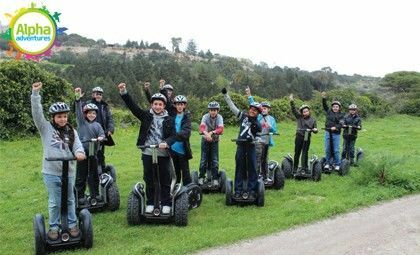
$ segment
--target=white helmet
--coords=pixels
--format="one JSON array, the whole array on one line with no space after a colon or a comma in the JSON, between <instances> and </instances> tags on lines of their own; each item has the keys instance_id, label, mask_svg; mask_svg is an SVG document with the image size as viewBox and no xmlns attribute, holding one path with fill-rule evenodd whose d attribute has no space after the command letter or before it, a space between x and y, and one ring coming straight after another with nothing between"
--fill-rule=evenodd
<instances>
[{"instance_id":1,"label":"white helmet","mask_svg":"<svg viewBox=\"0 0 420 255\"><path fill-rule=\"evenodd\" d=\"M167 99L166 98L163 94L159 93L154 93L156 94L153 94L151 98L151 102L153 102L155 100L160 100L164 102L165 104L167 103Z\"/></svg>"},{"instance_id":2,"label":"white helmet","mask_svg":"<svg viewBox=\"0 0 420 255\"><path fill-rule=\"evenodd\" d=\"M98 111L98 107L94 104L93 103L90 103L86 104L83 108L83 112L92 111L90 110Z\"/></svg>"},{"instance_id":3,"label":"white helmet","mask_svg":"<svg viewBox=\"0 0 420 255\"><path fill-rule=\"evenodd\" d=\"M350 104L348 108L350 110L357 110L357 105L355 104Z\"/></svg>"},{"instance_id":4,"label":"white helmet","mask_svg":"<svg viewBox=\"0 0 420 255\"><path fill-rule=\"evenodd\" d=\"M102 88L98 86L98 87L93 88L92 91L93 92L97 92L104 93L104 92Z\"/></svg>"},{"instance_id":5,"label":"white helmet","mask_svg":"<svg viewBox=\"0 0 420 255\"><path fill-rule=\"evenodd\" d=\"M172 85L168 84L167 84L163 86L162 89L171 90L173 91L174 90Z\"/></svg>"},{"instance_id":6,"label":"white helmet","mask_svg":"<svg viewBox=\"0 0 420 255\"><path fill-rule=\"evenodd\" d=\"M53 115L55 114L62 113L70 112L70 108L69 107L66 103L62 102L54 102L49 108L49 113Z\"/></svg>"},{"instance_id":7,"label":"white helmet","mask_svg":"<svg viewBox=\"0 0 420 255\"><path fill-rule=\"evenodd\" d=\"M187 103L187 98L185 96L181 95L177 95L174 99L174 103Z\"/></svg>"}]
</instances>

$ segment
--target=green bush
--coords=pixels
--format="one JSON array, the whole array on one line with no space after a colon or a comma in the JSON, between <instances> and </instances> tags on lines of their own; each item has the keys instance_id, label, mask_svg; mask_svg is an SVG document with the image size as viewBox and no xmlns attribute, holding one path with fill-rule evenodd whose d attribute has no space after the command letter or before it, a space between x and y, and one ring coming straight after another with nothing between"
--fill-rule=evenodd
<instances>
[{"instance_id":1,"label":"green bush","mask_svg":"<svg viewBox=\"0 0 420 255\"><path fill-rule=\"evenodd\" d=\"M412 115L416 116L420 116L420 99L418 98L414 99L411 99L404 101L402 108L399 111L399 113Z\"/></svg>"},{"instance_id":2,"label":"green bush","mask_svg":"<svg viewBox=\"0 0 420 255\"><path fill-rule=\"evenodd\" d=\"M416 191L420 191L420 178L418 174L416 175L414 169L401 169L400 167L404 161L404 158L398 157L388 154L382 154L380 155L371 155L371 157L364 159L359 165L359 171L355 172L354 179L355 183L362 186L375 185L380 185L388 187L398 187L411 192Z\"/></svg>"},{"instance_id":3,"label":"green bush","mask_svg":"<svg viewBox=\"0 0 420 255\"><path fill-rule=\"evenodd\" d=\"M63 79L53 74L42 69L36 64L29 61L12 60L8 61L2 61L0 67L0 139L11 139L16 136L28 135L36 133L36 129L32 120L30 99L32 82L41 81L43 85L41 92L43 107L46 114L49 107L53 102L62 101L69 103L73 94L71 85Z\"/></svg>"}]
</instances>

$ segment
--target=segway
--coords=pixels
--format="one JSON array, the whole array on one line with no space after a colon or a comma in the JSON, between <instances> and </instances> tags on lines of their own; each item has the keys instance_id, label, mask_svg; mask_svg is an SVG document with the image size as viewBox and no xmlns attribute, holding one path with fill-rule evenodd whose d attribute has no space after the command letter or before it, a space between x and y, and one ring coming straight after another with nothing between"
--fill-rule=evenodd
<instances>
[{"instance_id":1,"label":"segway","mask_svg":"<svg viewBox=\"0 0 420 255\"><path fill-rule=\"evenodd\" d=\"M321 163L316 155L313 155L309 161L309 165L307 168L300 165L295 169L292 156L289 152L285 157L282 163L282 168L287 178L306 179L311 179L316 182L321 180L322 168ZM304 135L303 148L308 142L310 133L314 131L311 129L297 129L297 131L305 131ZM304 161L304 156L302 152L301 157L300 164Z\"/></svg>"},{"instance_id":2,"label":"segway","mask_svg":"<svg viewBox=\"0 0 420 255\"><path fill-rule=\"evenodd\" d=\"M77 212L83 209L88 209L92 212L100 211L106 209L111 211L115 211L119 209L120 202L120 198L119 191L116 181L116 173L115 168L111 165L106 165L104 173L102 170L102 166L98 161L97 154L106 139L100 140L94 138L85 142L89 142L89 154L87 159L88 161L88 171L96 168L99 178L99 183L95 184L99 186L99 195L100 199L90 196L86 196L85 203L81 203L77 193L77 189L75 189L75 195L77 208Z\"/></svg>"},{"instance_id":3,"label":"segway","mask_svg":"<svg viewBox=\"0 0 420 255\"><path fill-rule=\"evenodd\" d=\"M35 244L35 251L37 255L61 249L67 249L77 247L84 247L90 249L93 245L93 227L90 212L86 209L81 210L78 217L78 221L80 232L79 236L73 238L70 234L70 230L68 226L68 179L69 161L76 160L73 156L72 158L46 158L47 161L62 161L62 174L61 197L61 229L57 240L50 240L46 232L45 227L44 216L40 214L36 214L33 221Z\"/></svg>"},{"instance_id":4,"label":"segway","mask_svg":"<svg viewBox=\"0 0 420 255\"><path fill-rule=\"evenodd\" d=\"M285 180L285 175L278 162L274 160L269 160L268 165L267 177L267 181L263 181L263 176L261 172L259 174L259 179L262 179L265 186L265 188L273 188L277 190L283 189L284 188ZM274 133L270 132L271 133L261 134L257 134L258 136L262 136L279 135L278 133Z\"/></svg>"},{"instance_id":5,"label":"segway","mask_svg":"<svg viewBox=\"0 0 420 255\"><path fill-rule=\"evenodd\" d=\"M349 160L345 159L343 159L340 164L338 172L339 175L343 176L348 174L350 166L350 164ZM333 164L330 164L324 156L321 160L321 164L323 172L329 174L334 172L335 170L333 166ZM329 141L330 151L330 158L334 159L333 139L332 136L331 128L321 128L324 130L329 133L330 143ZM328 162L329 165L329 168L325 168Z\"/></svg>"},{"instance_id":6,"label":"segway","mask_svg":"<svg viewBox=\"0 0 420 255\"><path fill-rule=\"evenodd\" d=\"M222 169L223 170L218 171L217 179L219 184L215 185L214 183L214 179L211 171L212 167L212 154L210 153L212 145L213 147L215 143L207 143L206 146L208 161L207 159L206 170L206 177L205 177L202 185L199 184L199 175L197 170L196 172L196 170L192 172L192 182L200 186L201 190L205 193L212 193L216 192L225 193L226 173L226 171Z\"/></svg>"},{"instance_id":7,"label":"segway","mask_svg":"<svg viewBox=\"0 0 420 255\"><path fill-rule=\"evenodd\" d=\"M350 165L357 166L359 162L363 159L364 155L364 150L363 152L362 148L358 148L357 152L356 153L356 160L352 165L352 162L350 162ZM343 132L346 132L348 136L354 135L353 134L353 129L361 130L357 126L347 125L343 125L343 128L347 128L348 129L344 129ZM350 158L349 152L350 153L349 149L346 149L347 153L346 153L345 157L348 161ZM349 142L348 140L345 146L347 148L349 148Z\"/></svg>"},{"instance_id":8,"label":"segway","mask_svg":"<svg viewBox=\"0 0 420 255\"><path fill-rule=\"evenodd\" d=\"M243 178L243 188L244 192L241 193L239 197L234 196L233 184L232 180L228 178L225 185L226 205L228 206L236 204L239 205L249 205L254 204L260 207L264 206L265 187L263 182L259 177L257 181L256 194L254 198L250 197L250 193L247 191L248 179L248 170L247 172L249 162L248 161L248 149L250 145L255 143L255 139L232 139L233 142L245 144L247 148L246 147L246 152L244 156L245 158L245 165L244 169L241 169Z\"/></svg>"},{"instance_id":9,"label":"segway","mask_svg":"<svg viewBox=\"0 0 420 255\"><path fill-rule=\"evenodd\" d=\"M189 197L188 196L187 189L179 183L176 183L176 177L173 166L170 167L171 181L170 195L172 202L171 210L169 214L162 214L161 198L160 196L161 190L159 176L159 168L157 152L158 148L158 145L142 145L144 146L139 146L141 149L150 148L152 149L152 167L154 191L153 203L154 208L151 213L146 213L146 201L145 188L144 184L139 182L134 185L133 189L130 193L128 198L127 215L127 220L129 225L137 225L148 222L171 222L178 226L186 226L188 222Z\"/></svg>"}]
</instances>

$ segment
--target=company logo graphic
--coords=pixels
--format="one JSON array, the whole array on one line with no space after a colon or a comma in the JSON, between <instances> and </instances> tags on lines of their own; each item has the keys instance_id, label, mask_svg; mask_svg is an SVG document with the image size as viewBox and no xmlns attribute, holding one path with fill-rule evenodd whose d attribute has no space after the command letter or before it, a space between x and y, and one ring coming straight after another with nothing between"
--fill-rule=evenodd
<instances>
[{"instance_id":1,"label":"company logo graphic","mask_svg":"<svg viewBox=\"0 0 420 255\"><path fill-rule=\"evenodd\" d=\"M51 56L51 51L54 46L59 46L60 44L56 37L68 29L64 27L58 27L57 22L60 22L60 17L61 13L55 12L51 14L45 5L40 8L35 7L37 6L33 2L29 8L21 8L15 12L15 16L6 12L6 17L10 19L9 27L1 35L1 37L9 42L9 49L6 55L20 59L23 57L27 59L39 60L42 58Z\"/></svg>"}]
</instances>

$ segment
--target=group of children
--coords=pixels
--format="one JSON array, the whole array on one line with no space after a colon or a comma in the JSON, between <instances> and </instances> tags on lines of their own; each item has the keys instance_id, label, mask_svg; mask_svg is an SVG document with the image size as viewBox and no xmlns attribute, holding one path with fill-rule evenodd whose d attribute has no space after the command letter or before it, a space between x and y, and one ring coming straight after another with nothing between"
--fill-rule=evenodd
<instances>
[{"instance_id":1,"label":"group of children","mask_svg":"<svg viewBox=\"0 0 420 255\"><path fill-rule=\"evenodd\" d=\"M44 158L73 155L77 160L77 176L75 181L75 164L71 163L69 168L68 217L71 236L79 236L79 231L76 225L75 207L73 189L75 182L80 202L85 203L85 191L87 179L91 197L98 197L98 172L88 172L86 156L88 152L87 142L94 137L100 140L106 138L110 139L114 131L114 124L107 104L102 99L103 91L99 86L92 90L92 100L84 104L79 100L83 95L79 87L75 89L78 132L67 122L70 109L65 103L54 103L49 110L51 117L49 121L45 119L42 111L41 98L39 94L42 84L38 82L32 85L32 94L31 98L33 119L41 135L44 151ZM151 145L158 145L158 160L160 172L161 202L163 214L169 214L171 209L170 187L171 183L170 170L172 160L178 183L185 185L191 183L189 164L192 154L189 140L191 135L191 118L187 107L188 99L182 95L174 96L174 87L161 79L159 93L151 94L149 82L144 85L145 94L150 105L150 109L143 109L135 103L128 92L126 84L120 82L118 89L122 99L128 108L141 122L136 146ZM265 183L272 181L267 177L269 148L274 145L272 134L277 132L276 121L270 114L271 105L267 102L256 103L248 87L246 93L249 104L248 109L240 111L230 97L226 89L222 90L226 103L239 121L239 130L235 160L235 196L241 196L242 192L247 192L250 198L254 197L259 174ZM220 103L213 101L208 104L208 112L203 116L199 128L201 137L201 154L198 184L203 184L206 178L212 178L214 185L218 185L219 148L219 136L223 134L224 129L223 118L220 114ZM322 92L324 109L326 113L326 126L325 147L327 164L332 164L336 167L340 165L339 148L341 130L350 126L361 129L361 121L354 104L350 105L349 112L345 117L341 110L341 104L337 101L333 101L330 109L326 102L326 94ZM48 237L53 240L58 239L62 163L43 160L43 170L42 170L49 197L49 230ZM297 120L297 128L295 142L294 167L298 167L300 154L304 154L302 165L305 169L308 164L308 152L310 144L310 137L307 143L303 143L304 131L308 129L315 133L318 132L316 121L311 115L309 105L302 105L297 111L292 94L290 100L291 110ZM154 208L153 203L154 191L152 167L152 152L150 148L141 149L146 189L146 213L151 213ZM343 151L342 157L348 154L352 163L354 162L354 148L357 132L344 132L343 136L346 141ZM105 167L104 150L103 148L98 155L99 167ZM330 157L329 137L328 132L332 133L334 157ZM246 167L248 182L244 191L242 171ZM212 176L205 176L208 165Z\"/></svg>"}]
</instances>

